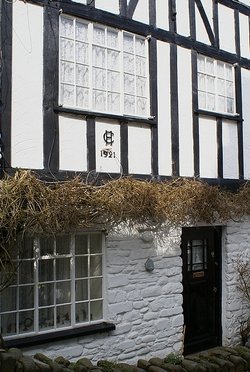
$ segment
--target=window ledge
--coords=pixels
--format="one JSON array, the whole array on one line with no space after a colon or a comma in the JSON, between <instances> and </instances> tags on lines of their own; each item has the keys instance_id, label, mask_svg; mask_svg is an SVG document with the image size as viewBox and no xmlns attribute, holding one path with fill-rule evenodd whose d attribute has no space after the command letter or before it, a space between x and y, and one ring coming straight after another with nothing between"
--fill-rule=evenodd
<instances>
[{"instance_id":1,"label":"window ledge","mask_svg":"<svg viewBox=\"0 0 250 372\"><path fill-rule=\"evenodd\" d=\"M51 333L44 333L37 335L19 338L9 340L5 340L5 345L7 348L14 347L22 347L20 348L27 347L37 345L45 343L58 341L64 339L72 338L82 336L86 336L98 333L102 333L111 331L116 329L115 324L107 322L102 322L100 323L92 324L84 326L77 328L73 328L59 331Z\"/></svg>"},{"instance_id":2,"label":"window ledge","mask_svg":"<svg viewBox=\"0 0 250 372\"><path fill-rule=\"evenodd\" d=\"M206 110L200 109L196 109L193 111L197 114L208 116L216 117L218 118L222 118L230 120L239 121L243 121L242 117L237 113L233 114L222 113Z\"/></svg>"},{"instance_id":3,"label":"window ledge","mask_svg":"<svg viewBox=\"0 0 250 372\"><path fill-rule=\"evenodd\" d=\"M144 117L146 118L135 116L114 114L95 112L83 110L81 110L73 108L67 108L62 106L58 106L54 108L54 111L58 113L73 114L88 117L99 118L103 118L117 120L124 122L144 123L145 124L156 125L157 121L156 121L155 117Z\"/></svg>"}]
</instances>

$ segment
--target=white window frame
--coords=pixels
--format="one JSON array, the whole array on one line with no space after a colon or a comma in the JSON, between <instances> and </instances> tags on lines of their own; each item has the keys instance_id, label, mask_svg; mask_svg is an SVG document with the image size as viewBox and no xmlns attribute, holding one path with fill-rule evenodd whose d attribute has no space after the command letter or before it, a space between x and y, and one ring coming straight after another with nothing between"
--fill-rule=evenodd
<instances>
[{"instance_id":1,"label":"white window frame","mask_svg":"<svg viewBox=\"0 0 250 372\"><path fill-rule=\"evenodd\" d=\"M96 23L91 22L67 15L61 15L59 19L59 105L63 107L68 108L94 112L107 113L115 115L120 115L146 118L150 118L150 100L149 77L149 60L148 39L142 36ZM89 105L84 107L80 105L77 105L76 98L76 73L74 69L74 83L65 84L74 87L74 104L68 104L63 102L62 93L62 76L61 61L70 62L74 63L74 68L76 67L76 58L75 47L76 43L75 26L76 22L80 23L87 26L88 40L85 44L88 44L88 62L85 66L89 68ZM135 71L133 75L135 80L135 88L133 97L135 98L135 111L133 112L126 111L124 103L125 92L124 87L124 74L125 74L123 62L124 52L125 54L123 40L125 35L131 35L134 39L134 46L136 38L144 41L145 51L143 58L145 59L145 74L141 75ZM96 109L93 104L93 93L95 89L93 82L93 71L95 67L92 60L92 51L95 46L99 46L94 41L94 28L99 28L105 31L105 45L103 46L105 50L105 66L103 69L106 73L106 86L103 90L106 94L106 109ZM120 73L120 85L118 93L120 94L120 106L119 110L108 109L108 93L113 93L113 91L109 91L107 85L107 72L112 70L107 67L107 50L113 49L107 45L107 31L118 33L118 48L112 50L119 52L119 70L116 71ZM67 19L73 21L74 33L74 37L68 40L74 41L74 61L67 60L61 57L62 55L61 39L68 39L62 35L62 19ZM145 95L141 96L137 91L136 85L136 81L138 78L142 78L146 80L145 87ZM139 112L137 108L137 103L140 99L146 101L146 108L144 113ZM135 59L140 57L134 47L134 53L132 53ZM136 60L135 62L135 69L136 67Z\"/></svg>"},{"instance_id":2,"label":"white window frame","mask_svg":"<svg viewBox=\"0 0 250 372\"><path fill-rule=\"evenodd\" d=\"M198 107L199 109L232 116L237 114L236 111L236 103L235 80L235 70L233 65L213 58L198 54L197 57L197 79L198 101ZM209 79L215 83L209 87ZM221 92L221 83L224 87L224 93ZM204 69L201 69L201 61L203 61ZM221 107L221 102L224 101L224 108ZM223 70L223 76L221 75L219 70ZM209 95L211 99L209 102Z\"/></svg>"},{"instance_id":3,"label":"white window frame","mask_svg":"<svg viewBox=\"0 0 250 372\"><path fill-rule=\"evenodd\" d=\"M15 283L10 285L6 290L11 289L17 289L16 307L10 310L0 312L0 324L1 328L5 326L2 322L2 316L8 316L12 314L16 315L16 332L5 333L2 329L2 334L6 340L28 337L40 334L53 333L81 327L86 325L99 323L104 320L104 260L104 235L100 232L93 232L89 233L62 234L70 238L70 254L57 254L55 245L56 237L53 237L54 241L54 253L43 256L40 255L39 236L33 237L33 244L34 254L33 258L25 258L22 253L21 257L17 256L16 264L17 270L17 279ZM34 285L34 306L30 308L19 308L20 304L19 300L20 292L20 288ZM54 303L49 305L39 305L39 286L45 284L54 285L53 293L54 299ZM70 278L62 279L56 279L56 260L69 257L70 263ZM54 280L39 281L39 264L41 261L46 262L46 260L52 260L53 264ZM29 262L33 262L34 268L34 281L27 283L19 283L21 266L24 261ZM65 281L70 282L70 301L66 303L58 303L56 300L57 284ZM48 327L43 328L39 322L39 310L51 308L54 313L54 327ZM33 329L24 331L20 330L19 318L21 314L32 310L34 313ZM87 281L88 285L88 298L76 301L76 295L75 285L77 280ZM76 267L76 260L80 257L87 258L88 262L88 276L76 277L75 269ZM70 306L70 319L65 324L57 326L57 307ZM76 254L75 249L75 237L81 235L87 236L88 244L87 253ZM102 283L101 290L101 297L95 298L91 298L90 283L91 279L100 279ZM90 276L90 270L91 265L90 262L91 258L97 256L101 257L101 275ZM87 304L88 310L88 319L80 321L76 321L76 304ZM90 305L97 300L102 303L101 317L97 319L91 320ZM90 253L90 236L97 235L100 237L100 252L96 253ZM2 291L0 298L4 298L5 291ZM23 321L22 328L26 327Z\"/></svg>"}]
</instances>

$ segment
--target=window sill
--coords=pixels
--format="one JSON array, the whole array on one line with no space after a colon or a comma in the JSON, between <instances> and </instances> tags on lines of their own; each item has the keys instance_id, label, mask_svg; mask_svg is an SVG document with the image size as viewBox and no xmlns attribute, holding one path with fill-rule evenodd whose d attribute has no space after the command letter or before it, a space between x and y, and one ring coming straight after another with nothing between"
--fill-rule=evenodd
<instances>
[{"instance_id":1,"label":"window sill","mask_svg":"<svg viewBox=\"0 0 250 372\"><path fill-rule=\"evenodd\" d=\"M86 336L98 333L102 333L111 331L116 329L115 324L106 322L100 322L102 323L92 324L88 325L77 328L73 328L56 332L49 333L45 333L37 335L13 339L4 341L6 348L15 347L22 347L20 348L27 347L37 345L50 342L60 341L63 339L73 338L82 336Z\"/></svg>"},{"instance_id":2,"label":"window sill","mask_svg":"<svg viewBox=\"0 0 250 372\"><path fill-rule=\"evenodd\" d=\"M195 109L194 112L199 115L212 116L212 117L228 119L228 120L241 121L243 120L241 116L238 114L237 113L233 114L221 113L207 110L199 109Z\"/></svg>"},{"instance_id":3,"label":"window sill","mask_svg":"<svg viewBox=\"0 0 250 372\"><path fill-rule=\"evenodd\" d=\"M155 125L157 124L155 117L144 117L146 118L136 116L112 114L106 113L95 112L71 108L61 107L63 106L58 106L54 108L54 111L58 113L62 113L78 115L87 117L98 118L104 118L109 119L118 120L121 122L130 122L146 124Z\"/></svg>"}]
</instances>

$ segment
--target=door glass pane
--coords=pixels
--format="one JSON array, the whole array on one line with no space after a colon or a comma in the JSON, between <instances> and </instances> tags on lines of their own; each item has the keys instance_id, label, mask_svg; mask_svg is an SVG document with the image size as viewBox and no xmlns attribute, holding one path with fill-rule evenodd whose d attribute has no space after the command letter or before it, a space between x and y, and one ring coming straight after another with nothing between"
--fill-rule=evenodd
<instances>
[{"instance_id":1,"label":"door glass pane","mask_svg":"<svg viewBox=\"0 0 250 372\"><path fill-rule=\"evenodd\" d=\"M19 282L20 284L33 283L34 281L34 262L30 260L31 261L25 261L23 260L20 265L19 268Z\"/></svg>"},{"instance_id":2,"label":"door glass pane","mask_svg":"<svg viewBox=\"0 0 250 372\"><path fill-rule=\"evenodd\" d=\"M56 237L56 254L62 255L71 253L70 252L70 236L68 235L61 235Z\"/></svg>"},{"instance_id":3,"label":"door glass pane","mask_svg":"<svg viewBox=\"0 0 250 372\"><path fill-rule=\"evenodd\" d=\"M42 256L46 255L50 255L54 253L54 241L53 237L40 237L40 255Z\"/></svg>"},{"instance_id":4,"label":"door glass pane","mask_svg":"<svg viewBox=\"0 0 250 372\"><path fill-rule=\"evenodd\" d=\"M78 278L83 278L88 276L88 257L84 256L82 257L77 257L75 264L75 277Z\"/></svg>"},{"instance_id":5,"label":"door glass pane","mask_svg":"<svg viewBox=\"0 0 250 372\"><path fill-rule=\"evenodd\" d=\"M17 288L15 287L7 287L2 293L0 305L0 310L1 312L5 312L13 310L16 310L16 306L17 306L16 302L17 298Z\"/></svg>"}]
</instances>

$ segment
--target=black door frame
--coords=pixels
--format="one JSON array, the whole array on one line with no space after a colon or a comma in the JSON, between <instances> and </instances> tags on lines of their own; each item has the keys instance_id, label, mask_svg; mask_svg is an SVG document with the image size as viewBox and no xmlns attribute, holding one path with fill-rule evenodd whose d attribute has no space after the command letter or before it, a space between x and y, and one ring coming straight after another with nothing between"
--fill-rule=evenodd
<instances>
[{"instance_id":1,"label":"black door frame","mask_svg":"<svg viewBox=\"0 0 250 372\"><path fill-rule=\"evenodd\" d=\"M186 355L191 353L196 352L212 347L221 345L222 341L222 230L220 226L202 226L198 227L186 227L182 228L182 237L181 254L183 262L183 281L182 279L183 287L183 304L184 320L184 324L186 323L185 316L188 317L188 301L187 297L188 285L187 280L188 274L184 272L187 268L187 255L184 251L183 242L189 239L194 239L194 235L196 234L198 239L203 235L209 234L213 234L214 249L215 255L214 261L216 262L216 266L214 263L214 278L212 279L216 284L216 288L217 290L214 302L215 319L214 323L216 331L216 333L213 341L204 339L204 341L198 342L190 341L184 337L184 354Z\"/></svg>"}]
</instances>

